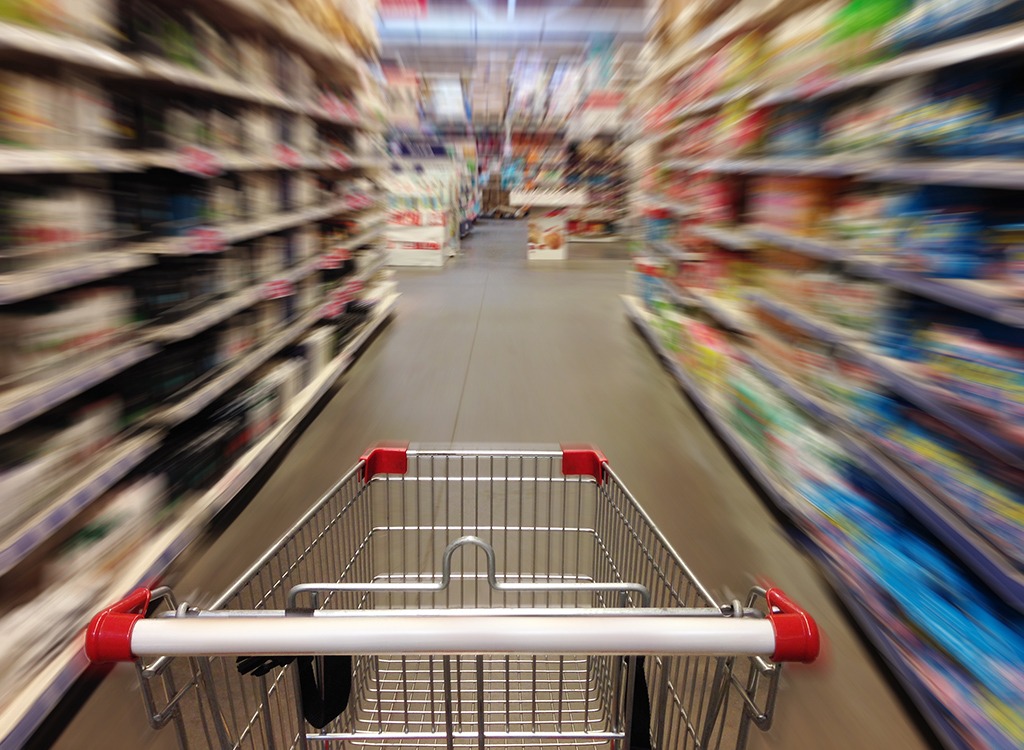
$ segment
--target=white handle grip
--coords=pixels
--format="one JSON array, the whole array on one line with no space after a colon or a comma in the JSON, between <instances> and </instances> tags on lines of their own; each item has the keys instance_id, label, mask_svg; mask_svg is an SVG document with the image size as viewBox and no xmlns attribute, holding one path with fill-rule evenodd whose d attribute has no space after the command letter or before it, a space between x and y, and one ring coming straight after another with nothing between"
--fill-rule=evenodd
<instances>
[{"instance_id":1,"label":"white handle grip","mask_svg":"<svg viewBox=\"0 0 1024 750\"><path fill-rule=\"evenodd\" d=\"M627 615L572 614L539 616L521 615L480 616L471 614L442 616L397 615L365 616L256 616L156 618L138 620L131 634L131 652L135 657L184 656L303 655L336 654L468 655L494 653L563 654L632 654L771 655L775 649L775 634L771 621L751 618L671 616L639 613Z\"/></svg>"},{"instance_id":2,"label":"white handle grip","mask_svg":"<svg viewBox=\"0 0 1024 750\"><path fill-rule=\"evenodd\" d=\"M322 654L470 655L488 653L561 654L670 654L771 656L774 660L813 661L818 652L818 630L811 618L774 589L769 598L773 611L765 618L698 615L688 610L654 610L548 609L520 614L482 610L438 610L416 614L405 611L355 612L328 610L313 612L213 612L198 616L144 618L148 597L139 593L94 617L87 633L87 653L92 661L113 661L165 656L317 655Z\"/></svg>"}]
</instances>

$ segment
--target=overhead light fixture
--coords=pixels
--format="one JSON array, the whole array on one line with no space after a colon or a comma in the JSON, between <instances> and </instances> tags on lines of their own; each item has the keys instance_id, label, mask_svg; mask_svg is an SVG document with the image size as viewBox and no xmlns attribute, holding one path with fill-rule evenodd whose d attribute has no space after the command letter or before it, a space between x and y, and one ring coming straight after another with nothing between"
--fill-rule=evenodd
<instances>
[{"instance_id":1,"label":"overhead light fixture","mask_svg":"<svg viewBox=\"0 0 1024 750\"><path fill-rule=\"evenodd\" d=\"M507 11L507 19L510 21L514 20L515 13L516 7L516 0L508 0Z\"/></svg>"}]
</instances>

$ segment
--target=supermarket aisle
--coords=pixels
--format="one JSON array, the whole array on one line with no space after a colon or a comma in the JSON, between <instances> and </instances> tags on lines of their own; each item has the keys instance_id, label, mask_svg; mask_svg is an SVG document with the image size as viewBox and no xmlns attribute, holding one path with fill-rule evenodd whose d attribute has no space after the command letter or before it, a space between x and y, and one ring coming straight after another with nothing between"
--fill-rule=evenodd
<instances>
[{"instance_id":1,"label":"supermarket aisle","mask_svg":"<svg viewBox=\"0 0 1024 750\"><path fill-rule=\"evenodd\" d=\"M742 592L760 575L780 584L816 615L829 641L822 663L811 668L793 667L785 677L775 729L767 739L756 735L750 747L917 748L926 746L809 563L797 552L627 320L617 299L625 284L623 263L591 261L563 269L526 267L524 223L491 222L478 227L458 264L442 272L403 272L398 280L402 294L395 320L372 345L253 502L208 550L192 560L175 585L186 597L202 599L224 588L374 441L391 437L423 442L485 442L494 443L584 441L598 444L686 561L714 593ZM137 746L145 732L131 670L124 669L104 683L58 744L75 749ZM169 731L158 746L173 746Z\"/></svg>"}]
</instances>

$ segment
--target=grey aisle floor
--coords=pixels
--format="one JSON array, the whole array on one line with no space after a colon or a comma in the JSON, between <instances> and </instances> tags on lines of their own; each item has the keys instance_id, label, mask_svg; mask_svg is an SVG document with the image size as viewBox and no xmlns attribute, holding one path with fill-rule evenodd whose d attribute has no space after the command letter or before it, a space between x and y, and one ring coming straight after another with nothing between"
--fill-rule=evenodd
<instances>
[{"instance_id":1,"label":"grey aisle floor","mask_svg":"<svg viewBox=\"0 0 1024 750\"><path fill-rule=\"evenodd\" d=\"M627 319L617 298L625 286L625 263L612 261L575 262L564 268L530 268L525 261L525 226L518 222L482 222L465 246L464 256L443 271L404 271L398 275L401 296L395 318L355 365L340 388L251 503L214 543L177 576L181 593L206 597L224 588L357 459L363 447L382 439L405 439L418 442L507 444L570 441L592 442L604 450L616 471L698 576L715 594L741 593L762 576L781 585L816 616L827 638L825 657L814 667L786 667L775 726L770 735L754 737L750 747L795 748L918 748L927 746L808 560L792 544ZM75 749L148 746L132 671L123 668L102 684L59 742Z\"/></svg>"}]
</instances>

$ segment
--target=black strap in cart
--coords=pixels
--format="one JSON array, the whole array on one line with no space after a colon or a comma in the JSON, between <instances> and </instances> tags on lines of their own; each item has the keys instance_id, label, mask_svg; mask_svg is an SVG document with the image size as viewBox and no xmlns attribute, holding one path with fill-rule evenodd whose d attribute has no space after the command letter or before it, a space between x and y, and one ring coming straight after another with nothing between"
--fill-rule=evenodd
<instances>
[{"instance_id":1,"label":"black strap in cart","mask_svg":"<svg viewBox=\"0 0 1024 750\"><path fill-rule=\"evenodd\" d=\"M235 663L239 674L250 674L257 677L264 676L274 668L283 667L295 661L295 667L298 671L301 701L305 720L315 728L322 729L343 713L349 702L352 685L352 657L348 655L304 656L299 657L261 656L238 657Z\"/></svg>"},{"instance_id":2,"label":"black strap in cart","mask_svg":"<svg viewBox=\"0 0 1024 750\"><path fill-rule=\"evenodd\" d=\"M629 741L630 750L652 750L650 725L651 721L651 711L648 687L645 671L645 657L641 655L634 658L634 677L633 700Z\"/></svg>"}]
</instances>

